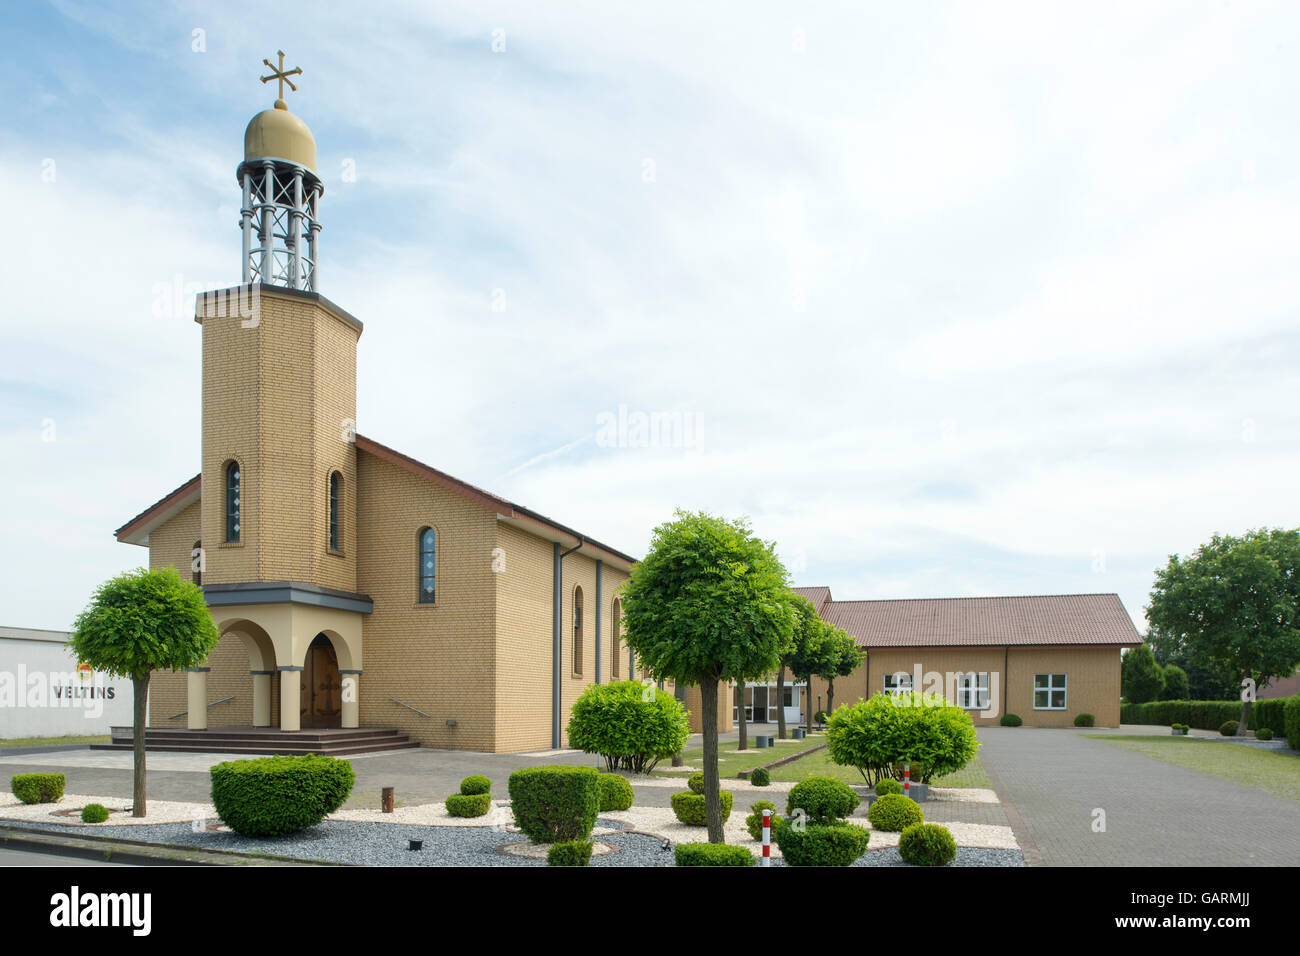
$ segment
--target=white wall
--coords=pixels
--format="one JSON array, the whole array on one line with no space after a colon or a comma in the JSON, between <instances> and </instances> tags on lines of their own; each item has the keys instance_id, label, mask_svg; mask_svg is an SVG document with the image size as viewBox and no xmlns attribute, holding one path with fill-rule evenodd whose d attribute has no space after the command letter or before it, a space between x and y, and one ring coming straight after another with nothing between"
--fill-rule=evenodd
<instances>
[{"instance_id":1,"label":"white wall","mask_svg":"<svg viewBox=\"0 0 1300 956\"><path fill-rule=\"evenodd\" d=\"M130 725L132 721L132 687L129 679L109 677L101 672L89 671L78 672L77 661L66 647L67 632L0 627L0 738L107 735L111 725Z\"/></svg>"}]
</instances>

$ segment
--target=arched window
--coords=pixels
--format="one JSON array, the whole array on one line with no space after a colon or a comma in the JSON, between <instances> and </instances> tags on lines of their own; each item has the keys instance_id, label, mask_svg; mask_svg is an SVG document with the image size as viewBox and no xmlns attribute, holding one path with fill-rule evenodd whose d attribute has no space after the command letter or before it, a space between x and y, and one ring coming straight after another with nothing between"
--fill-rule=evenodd
<instances>
[{"instance_id":1,"label":"arched window","mask_svg":"<svg viewBox=\"0 0 1300 956\"><path fill-rule=\"evenodd\" d=\"M583 596L581 587L575 587L573 594L573 672L575 676L582 676L583 670Z\"/></svg>"},{"instance_id":2,"label":"arched window","mask_svg":"<svg viewBox=\"0 0 1300 956\"><path fill-rule=\"evenodd\" d=\"M437 535L436 530L430 527L424 527L418 535L419 574L418 579L418 603L435 603L436 591L436 563Z\"/></svg>"},{"instance_id":3,"label":"arched window","mask_svg":"<svg viewBox=\"0 0 1300 956\"><path fill-rule=\"evenodd\" d=\"M612 604L611 619L611 649L610 653L611 671L611 679L617 680L619 675L620 634L621 620L621 600L615 599Z\"/></svg>"},{"instance_id":4,"label":"arched window","mask_svg":"<svg viewBox=\"0 0 1300 956\"><path fill-rule=\"evenodd\" d=\"M342 480L341 474L336 471L329 476L328 493L328 548L332 551L340 551L340 492Z\"/></svg>"},{"instance_id":5,"label":"arched window","mask_svg":"<svg viewBox=\"0 0 1300 956\"><path fill-rule=\"evenodd\" d=\"M242 478L239 463L232 460L227 465L225 471L225 540L232 543L240 541L241 525L241 488Z\"/></svg>"},{"instance_id":6,"label":"arched window","mask_svg":"<svg viewBox=\"0 0 1300 956\"><path fill-rule=\"evenodd\" d=\"M204 561L204 556L200 540L195 542L192 550L191 557L192 580L195 585L202 585L202 576Z\"/></svg>"}]
</instances>

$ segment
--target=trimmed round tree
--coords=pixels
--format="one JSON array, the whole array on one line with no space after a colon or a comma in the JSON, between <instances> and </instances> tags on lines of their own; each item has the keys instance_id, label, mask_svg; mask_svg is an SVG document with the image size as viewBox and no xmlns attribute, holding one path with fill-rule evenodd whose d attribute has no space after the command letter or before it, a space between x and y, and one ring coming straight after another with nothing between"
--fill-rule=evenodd
<instances>
[{"instance_id":1,"label":"trimmed round tree","mask_svg":"<svg viewBox=\"0 0 1300 956\"><path fill-rule=\"evenodd\" d=\"M792 638L793 618L787 573L775 553L775 546L754 536L746 519L731 520L678 510L672 520L655 529L649 552L634 568L624 588L623 607L627 645L655 679L701 687L706 821L710 843L724 842L718 767L718 683L754 679L775 669Z\"/></svg>"},{"instance_id":2,"label":"trimmed round tree","mask_svg":"<svg viewBox=\"0 0 1300 956\"><path fill-rule=\"evenodd\" d=\"M924 783L963 768L976 754L978 742L973 721L966 711L947 702L943 697L912 692L893 695L881 692L852 706L843 705L830 717L827 728L828 752L834 763L857 768L866 783L873 786L883 778L893 775L898 764L912 763L921 766L920 782Z\"/></svg>"},{"instance_id":3,"label":"trimmed round tree","mask_svg":"<svg viewBox=\"0 0 1300 956\"><path fill-rule=\"evenodd\" d=\"M803 683L805 687L804 711L806 732L811 732L813 711L811 693L811 678L834 667L839 657L839 649L834 639L835 629L822 620L811 602L792 591L790 596L793 618L792 640L781 660L789 668L795 684Z\"/></svg>"},{"instance_id":4,"label":"trimmed round tree","mask_svg":"<svg viewBox=\"0 0 1300 956\"><path fill-rule=\"evenodd\" d=\"M834 682L836 677L847 677L865 661L865 654L858 646L856 640L841 629L828 625L828 646L827 659L817 675L827 681L827 702L825 710L829 714L834 712Z\"/></svg>"},{"instance_id":5,"label":"trimmed round tree","mask_svg":"<svg viewBox=\"0 0 1300 956\"><path fill-rule=\"evenodd\" d=\"M147 694L150 677L153 670L178 670L200 666L218 642L219 634L199 587L182 579L171 566L154 570L136 569L112 578L98 588L89 606L77 617L69 646L81 661L112 675L131 679L134 693L133 724L134 772L133 795L133 816L146 816L146 782L145 741Z\"/></svg>"},{"instance_id":6,"label":"trimmed round tree","mask_svg":"<svg viewBox=\"0 0 1300 956\"><path fill-rule=\"evenodd\" d=\"M599 754L605 759L607 769L648 774L661 759L679 753L689 737L689 724L685 707L672 695L637 681L590 685L573 704L567 731L570 746L588 753Z\"/></svg>"}]
</instances>

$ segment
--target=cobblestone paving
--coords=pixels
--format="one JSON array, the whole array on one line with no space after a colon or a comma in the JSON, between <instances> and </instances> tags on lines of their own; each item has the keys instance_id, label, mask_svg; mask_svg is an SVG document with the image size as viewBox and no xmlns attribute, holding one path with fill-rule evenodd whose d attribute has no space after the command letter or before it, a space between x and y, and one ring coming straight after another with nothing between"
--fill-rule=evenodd
<instances>
[{"instance_id":1,"label":"cobblestone paving","mask_svg":"<svg viewBox=\"0 0 1300 956\"><path fill-rule=\"evenodd\" d=\"M1294 866L1300 859L1300 804L1248 787L1131 752L1070 730L1025 728L980 728L981 759L1007 809L1028 864L1099 866L1272 865ZM1093 832L1096 810L1104 811L1105 832Z\"/></svg>"}]
</instances>

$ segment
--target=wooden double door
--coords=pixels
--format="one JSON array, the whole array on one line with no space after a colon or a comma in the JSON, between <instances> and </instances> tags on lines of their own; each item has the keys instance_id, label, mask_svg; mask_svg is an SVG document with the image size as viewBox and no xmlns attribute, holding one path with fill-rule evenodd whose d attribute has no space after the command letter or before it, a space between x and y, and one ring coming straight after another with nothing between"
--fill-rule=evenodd
<instances>
[{"instance_id":1,"label":"wooden double door","mask_svg":"<svg viewBox=\"0 0 1300 956\"><path fill-rule=\"evenodd\" d=\"M341 728L341 698L342 686L336 653L330 639L323 634L318 634L309 647L302 673L300 689L300 726L304 729Z\"/></svg>"}]
</instances>

